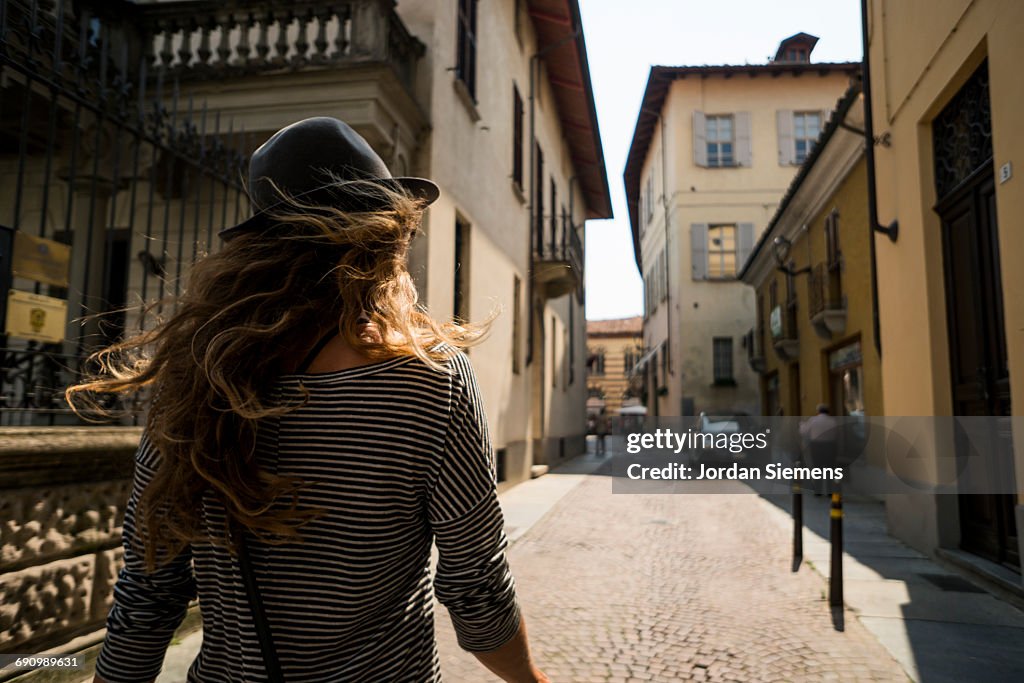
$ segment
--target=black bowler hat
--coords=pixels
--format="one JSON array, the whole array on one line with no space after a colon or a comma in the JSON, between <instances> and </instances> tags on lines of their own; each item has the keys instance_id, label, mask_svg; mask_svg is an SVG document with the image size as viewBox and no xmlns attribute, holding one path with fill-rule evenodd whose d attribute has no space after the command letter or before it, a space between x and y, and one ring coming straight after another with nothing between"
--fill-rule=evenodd
<instances>
[{"instance_id":1,"label":"black bowler hat","mask_svg":"<svg viewBox=\"0 0 1024 683\"><path fill-rule=\"evenodd\" d=\"M347 195L345 186L354 181L373 181L396 190L404 190L427 205L439 198L439 187L428 179L412 177L392 177L386 165L365 140L346 123L332 117L313 117L292 124L278 131L253 153L249 166L249 194L252 204L253 216L239 224L220 231L220 236L227 241L241 233L263 230L272 225L271 215L286 204L277 190L306 203L331 205L345 210L358 211L378 210L386 207L374 205L364 192Z\"/></svg>"}]
</instances>

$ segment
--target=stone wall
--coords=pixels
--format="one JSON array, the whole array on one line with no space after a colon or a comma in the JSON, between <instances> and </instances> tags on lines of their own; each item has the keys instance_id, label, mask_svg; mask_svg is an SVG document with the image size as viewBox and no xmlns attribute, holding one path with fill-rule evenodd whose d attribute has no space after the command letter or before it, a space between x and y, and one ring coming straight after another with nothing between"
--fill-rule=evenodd
<instances>
[{"instance_id":1,"label":"stone wall","mask_svg":"<svg viewBox=\"0 0 1024 683\"><path fill-rule=\"evenodd\" d=\"M89 427L85 428L0 428L0 652L40 652L102 627L111 603L113 585L121 563L121 526L131 481L133 457L142 430L136 428Z\"/></svg>"}]
</instances>

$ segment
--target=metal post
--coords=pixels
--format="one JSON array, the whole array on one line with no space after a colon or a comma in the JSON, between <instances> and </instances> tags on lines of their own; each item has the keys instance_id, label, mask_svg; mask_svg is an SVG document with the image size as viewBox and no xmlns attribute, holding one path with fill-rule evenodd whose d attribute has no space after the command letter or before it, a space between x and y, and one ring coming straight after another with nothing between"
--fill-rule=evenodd
<instances>
[{"instance_id":1,"label":"metal post","mask_svg":"<svg viewBox=\"0 0 1024 683\"><path fill-rule=\"evenodd\" d=\"M843 514L841 493L835 491L831 496L830 525L831 558L830 567L829 596L829 604L833 607L841 607L843 603L843 583L842 560L843 551L842 530Z\"/></svg>"},{"instance_id":2,"label":"metal post","mask_svg":"<svg viewBox=\"0 0 1024 683\"><path fill-rule=\"evenodd\" d=\"M802 491L799 485L794 483L792 490L792 510L794 526L793 527L793 554L792 571L797 571L802 561L803 549L802 541L803 523L803 506Z\"/></svg>"}]
</instances>

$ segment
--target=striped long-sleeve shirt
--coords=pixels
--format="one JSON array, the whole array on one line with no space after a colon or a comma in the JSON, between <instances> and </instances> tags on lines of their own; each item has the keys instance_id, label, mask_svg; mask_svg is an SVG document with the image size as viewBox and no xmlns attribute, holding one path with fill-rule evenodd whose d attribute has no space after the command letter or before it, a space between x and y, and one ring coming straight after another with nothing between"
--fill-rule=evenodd
<instances>
[{"instance_id":1,"label":"striped long-sleeve shirt","mask_svg":"<svg viewBox=\"0 0 1024 683\"><path fill-rule=\"evenodd\" d=\"M261 428L260 465L304 481L299 504L324 511L302 530L302 541L281 546L251 543L252 562L286 681L391 681L412 682L441 680L433 624L433 593L449 609L461 646L470 651L492 650L512 638L520 619L513 582L505 558L506 539L495 487L494 464L480 395L469 362L461 353L447 363L452 373L436 371L415 358L400 358L336 372L284 376L278 385L282 400L305 401L304 405ZM202 648L189 672L189 682L265 682L264 665L237 560L218 544L196 543L171 562L148 574L136 545L136 504L159 463L159 455L144 437L137 456L135 480L124 523L125 564L118 581L97 672L113 683L150 681L160 672L165 651L191 600L198 594L204 630ZM224 527L224 510L210 496L202 512L204 528L214 534ZM432 582L429 570L431 542L436 542L440 559Z\"/></svg>"}]
</instances>

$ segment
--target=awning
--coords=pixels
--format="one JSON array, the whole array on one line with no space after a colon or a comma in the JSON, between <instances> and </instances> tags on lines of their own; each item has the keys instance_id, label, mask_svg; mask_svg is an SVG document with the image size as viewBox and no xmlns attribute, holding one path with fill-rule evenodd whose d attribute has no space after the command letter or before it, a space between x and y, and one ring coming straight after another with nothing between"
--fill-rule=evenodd
<instances>
[{"instance_id":1,"label":"awning","mask_svg":"<svg viewBox=\"0 0 1024 683\"><path fill-rule=\"evenodd\" d=\"M645 354L637 361L632 370L632 373L637 374L642 373L645 369L647 364L658 352L664 346L664 341L653 349Z\"/></svg>"}]
</instances>

